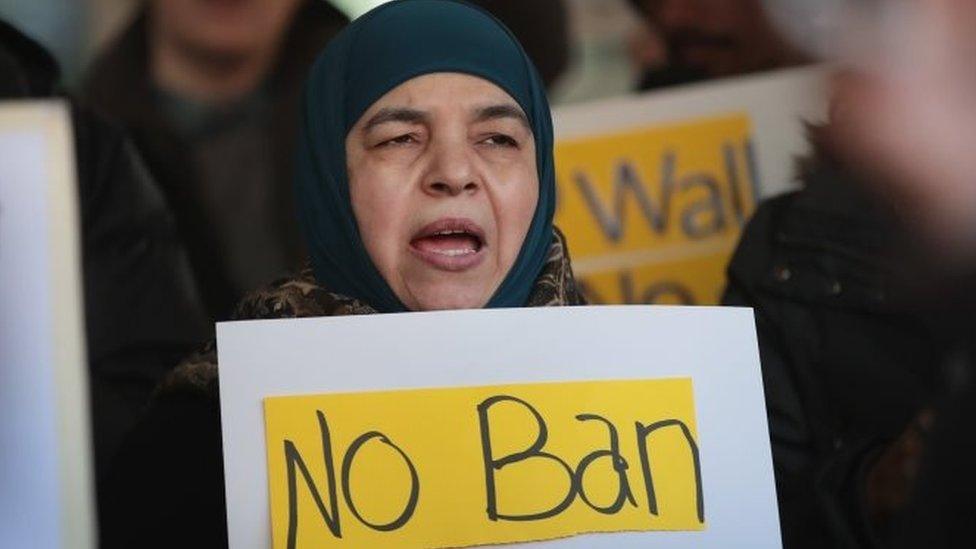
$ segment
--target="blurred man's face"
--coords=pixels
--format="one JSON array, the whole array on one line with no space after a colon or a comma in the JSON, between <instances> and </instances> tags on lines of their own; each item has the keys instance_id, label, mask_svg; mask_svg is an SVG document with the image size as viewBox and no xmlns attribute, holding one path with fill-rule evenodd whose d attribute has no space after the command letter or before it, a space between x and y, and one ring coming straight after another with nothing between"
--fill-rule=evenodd
<instances>
[{"instance_id":1,"label":"blurred man's face","mask_svg":"<svg viewBox=\"0 0 976 549\"><path fill-rule=\"evenodd\" d=\"M295 12L300 0L153 0L151 8L155 31L165 34L167 39L175 42L179 47L192 54L217 59L232 59L255 54L275 46Z\"/></svg>"},{"instance_id":2,"label":"blurred man's face","mask_svg":"<svg viewBox=\"0 0 976 549\"><path fill-rule=\"evenodd\" d=\"M780 39L763 11L759 0L641 0L651 24L662 34L668 48L669 64L697 72L708 78L735 75L781 66L790 55L784 42Z\"/></svg>"}]
</instances>

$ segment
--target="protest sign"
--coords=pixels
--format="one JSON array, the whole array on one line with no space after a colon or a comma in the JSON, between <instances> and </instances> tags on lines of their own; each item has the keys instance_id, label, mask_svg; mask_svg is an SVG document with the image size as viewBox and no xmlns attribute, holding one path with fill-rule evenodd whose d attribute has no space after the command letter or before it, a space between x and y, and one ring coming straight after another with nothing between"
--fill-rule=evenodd
<instances>
[{"instance_id":1,"label":"protest sign","mask_svg":"<svg viewBox=\"0 0 976 549\"><path fill-rule=\"evenodd\" d=\"M704 511L690 378L666 380L639 380L516 385L272 398L265 402L274 547L340 545L352 547L384 545L427 547L454 547L555 538L587 532L642 530L703 530ZM341 461L341 489L348 512L344 531L342 518L345 510L334 504L322 514L312 511L322 504L326 489L333 504L338 493L334 449L348 447ZM326 463L326 483L313 481L308 464ZM331 452L323 454L323 439ZM425 505L417 507L422 492Z\"/></svg>"},{"instance_id":2,"label":"protest sign","mask_svg":"<svg viewBox=\"0 0 976 549\"><path fill-rule=\"evenodd\" d=\"M461 547L534 542L540 547L706 547L779 547L777 512L752 311L740 309L656 307L643 306L493 310L222 323L218 327L221 402L230 547Z\"/></svg>"},{"instance_id":3,"label":"protest sign","mask_svg":"<svg viewBox=\"0 0 976 549\"><path fill-rule=\"evenodd\" d=\"M809 151L804 123L824 120L823 69L800 69L709 83L555 109L554 120L557 132L556 167L559 198L556 222L568 236L576 273L592 303L642 303L717 304L724 285L724 270L743 228L760 199L794 187L796 160Z\"/></svg>"},{"instance_id":4,"label":"protest sign","mask_svg":"<svg viewBox=\"0 0 976 549\"><path fill-rule=\"evenodd\" d=\"M81 267L73 141L67 107L60 102L13 101L0 103L0 307L0 485L0 547L95 547L94 500L92 489L86 364L81 293Z\"/></svg>"}]
</instances>

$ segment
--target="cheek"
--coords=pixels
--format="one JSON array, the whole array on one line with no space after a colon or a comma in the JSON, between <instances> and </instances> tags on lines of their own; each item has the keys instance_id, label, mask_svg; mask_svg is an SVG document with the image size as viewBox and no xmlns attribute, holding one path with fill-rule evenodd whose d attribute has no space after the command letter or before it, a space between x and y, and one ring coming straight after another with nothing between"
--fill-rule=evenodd
<instances>
[{"instance_id":1,"label":"cheek","mask_svg":"<svg viewBox=\"0 0 976 549\"><path fill-rule=\"evenodd\" d=\"M500 194L499 215L499 222L500 240L502 244L501 253L503 262L509 264L513 263L521 248L535 212L538 200L539 190L538 176L533 165L532 169L522 169L518 175L518 183L509 186Z\"/></svg>"},{"instance_id":2,"label":"cheek","mask_svg":"<svg viewBox=\"0 0 976 549\"><path fill-rule=\"evenodd\" d=\"M408 208L405 195L401 192L403 186L381 170L364 169L350 166L349 172L350 182L350 198L354 215L365 247L377 268L386 275L393 267L397 246L401 240L401 234L405 225Z\"/></svg>"}]
</instances>

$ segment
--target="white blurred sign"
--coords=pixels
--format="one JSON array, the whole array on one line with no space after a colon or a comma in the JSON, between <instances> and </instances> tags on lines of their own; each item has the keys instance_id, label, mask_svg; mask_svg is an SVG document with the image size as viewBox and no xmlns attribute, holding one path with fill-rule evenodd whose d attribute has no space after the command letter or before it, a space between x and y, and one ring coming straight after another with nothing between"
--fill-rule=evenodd
<instances>
[{"instance_id":1,"label":"white blurred sign","mask_svg":"<svg viewBox=\"0 0 976 549\"><path fill-rule=\"evenodd\" d=\"M0 102L0 548L86 548L95 546L86 368L82 311L78 211L72 136L68 111L62 102Z\"/></svg>"}]
</instances>

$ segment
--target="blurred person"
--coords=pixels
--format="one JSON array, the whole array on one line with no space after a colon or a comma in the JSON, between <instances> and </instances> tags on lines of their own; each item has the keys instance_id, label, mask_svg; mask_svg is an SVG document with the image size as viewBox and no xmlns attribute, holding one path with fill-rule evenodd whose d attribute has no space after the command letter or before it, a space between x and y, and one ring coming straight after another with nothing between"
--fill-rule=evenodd
<instances>
[{"instance_id":1,"label":"blurred person","mask_svg":"<svg viewBox=\"0 0 976 549\"><path fill-rule=\"evenodd\" d=\"M554 226L555 188L552 121L543 82L513 35L496 18L466 3L452 0L401 0L388 3L360 17L331 42L314 65L307 86L296 183L303 229L309 244L311 263L295 278L281 280L244 298L235 315L240 319L337 316L465 308L568 306L584 303L576 287L564 238ZM227 545L218 379L218 357L212 343L177 369L160 387L150 413L130 437L113 474L113 491L102 539L106 547L174 547L191 543L220 548Z\"/></svg>"},{"instance_id":2,"label":"blurred person","mask_svg":"<svg viewBox=\"0 0 976 549\"><path fill-rule=\"evenodd\" d=\"M945 337L954 343L953 366L933 427L925 439L919 468L898 533L896 547L972 547L974 538L976 479L976 439L971 435L976 421L976 153L976 81L973 77L973 54L976 44L972 30L976 24L976 4L968 0L943 0L910 4L897 34L898 51L878 48L860 54L861 72L843 75L835 81L835 92L847 105L847 123L837 129L834 136L846 158L857 160L860 171L872 175L873 191L888 201L919 235L924 244L922 259L929 275L926 281L939 299L937 313L946 320Z\"/></svg>"},{"instance_id":3,"label":"blurred person","mask_svg":"<svg viewBox=\"0 0 976 549\"><path fill-rule=\"evenodd\" d=\"M86 99L95 108L114 117L128 128L175 214L180 235L188 247L192 269L211 319L224 320L243 293L297 267L304 256L295 218L292 193L293 153L301 83L315 54L348 20L324 0L146 0L131 24L92 65L82 90Z\"/></svg>"},{"instance_id":4,"label":"blurred person","mask_svg":"<svg viewBox=\"0 0 976 549\"><path fill-rule=\"evenodd\" d=\"M185 253L164 200L135 151L118 127L69 100L75 145L79 207L84 309L96 472L101 479L123 437L143 409L155 384L208 333L204 311L195 289ZM0 100L60 98L59 67L45 49L0 19Z\"/></svg>"},{"instance_id":5,"label":"blurred person","mask_svg":"<svg viewBox=\"0 0 976 549\"><path fill-rule=\"evenodd\" d=\"M855 169L843 159L829 133L842 109L835 108L828 126L810 129L814 153L800 163L801 190L764 201L748 224L728 268L724 305L752 307L755 311L783 542L786 548L881 547L892 541L897 517L905 505L919 455L923 434L931 422L930 409L940 393L951 357L942 322L917 291L917 276L904 265L914 237L888 206L871 194Z\"/></svg>"},{"instance_id":6,"label":"blurred person","mask_svg":"<svg viewBox=\"0 0 976 549\"><path fill-rule=\"evenodd\" d=\"M976 89L972 81L971 54L976 48L970 30L976 21L976 6L967 1L924 2L896 27L901 32L850 57L858 60L836 76L829 124L812 132L816 155L803 166L803 190L763 203L747 229L730 266L726 303L755 307L785 547L971 547L976 480L971 467L976 451L969 432L974 418L972 383L976 318L976 183L976 164L970 151L976 140Z\"/></svg>"},{"instance_id":7,"label":"blurred person","mask_svg":"<svg viewBox=\"0 0 976 549\"><path fill-rule=\"evenodd\" d=\"M648 90L793 66L807 62L807 57L781 36L765 12L761 0L630 0L648 27L643 29L630 46L641 74L637 89Z\"/></svg>"}]
</instances>

